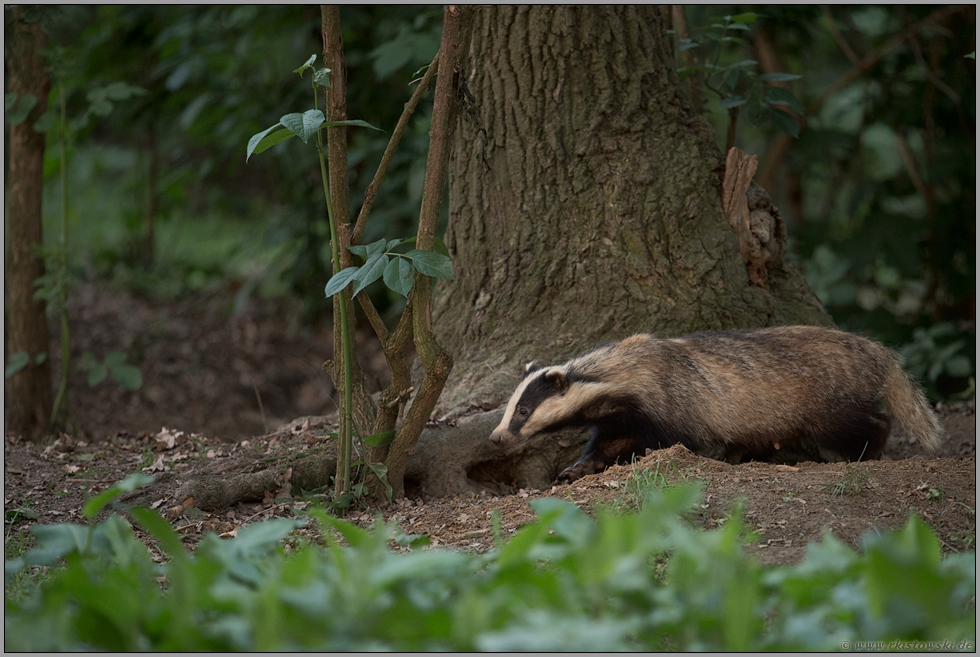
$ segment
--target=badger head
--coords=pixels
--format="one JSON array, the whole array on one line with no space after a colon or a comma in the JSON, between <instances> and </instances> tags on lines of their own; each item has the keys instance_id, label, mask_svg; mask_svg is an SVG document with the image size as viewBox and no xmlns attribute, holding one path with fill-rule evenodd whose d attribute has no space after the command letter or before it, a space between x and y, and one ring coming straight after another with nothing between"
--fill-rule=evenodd
<instances>
[{"instance_id":1,"label":"badger head","mask_svg":"<svg viewBox=\"0 0 980 657\"><path fill-rule=\"evenodd\" d=\"M490 435L490 440L495 443L508 442L530 437L544 430L557 427L566 416L562 401L570 387L564 366L548 367L541 367L532 362L527 364L523 378L508 402L504 415L499 425Z\"/></svg>"}]
</instances>

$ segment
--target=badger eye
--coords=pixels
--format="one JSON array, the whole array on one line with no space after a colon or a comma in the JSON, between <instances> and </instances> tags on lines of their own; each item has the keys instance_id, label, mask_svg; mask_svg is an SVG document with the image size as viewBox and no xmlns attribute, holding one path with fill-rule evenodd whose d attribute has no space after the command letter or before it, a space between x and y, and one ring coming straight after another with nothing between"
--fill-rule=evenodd
<instances>
[{"instance_id":1,"label":"badger eye","mask_svg":"<svg viewBox=\"0 0 980 657\"><path fill-rule=\"evenodd\" d=\"M527 417L529 413L528 409L523 407L518 408L518 413L520 417Z\"/></svg>"}]
</instances>

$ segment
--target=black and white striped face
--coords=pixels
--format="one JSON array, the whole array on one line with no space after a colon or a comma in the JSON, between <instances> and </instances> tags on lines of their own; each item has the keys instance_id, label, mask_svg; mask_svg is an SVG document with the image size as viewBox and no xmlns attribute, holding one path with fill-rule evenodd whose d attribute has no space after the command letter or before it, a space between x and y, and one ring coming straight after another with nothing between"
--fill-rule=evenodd
<instances>
[{"instance_id":1,"label":"black and white striped face","mask_svg":"<svg viewBox=\"0 0 980 657\"><path fill-rule=\"evenodd\" d=\"M554 405L554 401L549 405L549 400L555 400L561 397L567 389L568 383L563 366L553 367L540 367L531 362L526 366L524 377L509 400L503 417L499 425L490 435L490 440L495 443L506 442L529 437L547 428L546 418L548 407Z\"/></svg>"}]
</instances>

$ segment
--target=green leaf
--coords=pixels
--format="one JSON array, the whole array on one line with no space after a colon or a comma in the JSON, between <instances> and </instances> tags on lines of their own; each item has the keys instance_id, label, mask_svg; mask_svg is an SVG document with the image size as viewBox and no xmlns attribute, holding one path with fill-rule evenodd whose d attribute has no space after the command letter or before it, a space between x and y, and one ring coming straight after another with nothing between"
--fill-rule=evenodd
<instances>
[{"instance_id":1,"label":"green leaf","mask_svg":"<svg viewBox=\"0 0 980 657\"><path fill-rule=\"evenodd\" d=\"M380 239L366 246L367 257L369 257L385 253L386 249L386 242L384 239Z\"/></svg>"},{"instance_id":2,"label":"green leaf","mask_svg":"<svg viewBox=\"0 0 980 657\"><path fill-rule=\"evenodd\" d=\"M276 132L271 132L282 126L278 123L262 132L252 136L248 142L246 162L251 155L260 153L275 145L295 136L291 131L285 129L281 129Z\"/></svg>"},{"instance_id":3,"label":"green leaf","mask_svg":"<svg viewBox=\"0 0 980 657\"><path fill-rule=\"evenodd\" d=\"M112 102L104 98L90 102L89 111L96 116L107 116L112 112L113 106Z\"/></svg>"},{"instance_id":4,"label":"green leaf","mask_svg":"<svg viewBox=\"0 0 980 657\"><path fill-rule=\"evenodd\" d=\"M785 73L768 73L757 76L760 81L779 82L790 81L794 80L801 79L802 75L797 75Z\"/></svg>"},{"instance_id":5,"label":"green leaf","mask_svg":"<svg viewBox=\"0 0 980 657\"><path fill-rule=\"evenodd\" d=\"M26 564L52 566L62 557L74 551L83 551L90 535L91 529L81 525L65 523L55 523L51 524L36 524L30 529L36 540L38 546L24 555Z\"/></svg>"},{"instance_id":6,"label":"green leaf","mask_svg":"<svg viewBox=\"0 0 980 657\"><path fill-rule=\"evenodd\" d=\"M5 524L17 524L23 517L29 520L37 518L39 516L38 512L28 507L19 507L5 510ZM12 471L8 467L7 472Z\"/></svg>"},{"instance_id":7,"label":"green leaf","mask_svg":"<svg viewBox=\"0 0 980 657\"><path fill-rule=\"evenodd\" d=\"M395 534L394 539L397 544L403 547L408 547L413 549L417 549L431 545L431 540L428 534L406 534L403 532Z\"/></svg>"},{"instance_id":8,"label":"green leaf","mask_svg":"<svg viewBox=\"0 0 980 657\"><path fill-rule=\"evenodd\" d=\"M141 87L129 84L123 81L119 81L108 84L104 89L104 94L107 99L118 101L146 95L147 91Z\"/></svg>"},{"instance_id":9,"label":"green leaf","mask_svg":"<svg viewBox=\"0 0 980 657\"><path fill-rule=\"evenodd\" d=\"M327 88L331 88L329 75L332 70L328 68L324 68L315 72L313 79L315 85Z\"/></svg>"},{"instance_id":10,"label":"green leaf","mask_svg":"<svg viewBox=\"0 0 980 657\"><path fill-rule=\"evenodd\" d=\"M92 387L101 383L108 377L108 370L102 363L96 363L89 372L87 380L89 386Z\"/></svg>"},{"instance_id":11,"label":"green leaf","mask_svg":"<svg viewBox=\"0 0 980 657\"><path fill-rule=\"evenodd\" d=\"M595 529L594 523L579 506L569 501L556 498L541 498L528 501L531 507L540 517L553 516L551 527L556 535L566 539L579 546L585 545Z\"/></svg>"},{"instance_id":12,"label":"green leaf","mask_svg":"<svg viewBox=\"0 0 980 657\"><path fill-rule=\"evenodd\" d=\"M394 430L377 433L363 438L362 441L367 445L373 447L385 447L392 443L396 433Z\"/></svg>"},{"instance_id":13,"label":"green leaf","mask_svg":"<svg viewBox=\"0 0 980 657\"><path fill-rule=\"evenodd\" d=\"M433 242L433 248L436 252L450 258L450 256L448 248L442 239L434 235ZM415 244L417 241L417 236L413 236L413 237L405 239L400 242L403 244Z\"/></svg>"},{"instance_id":14,"label":"green leaf","mask_svg":"<svg viewBox=\"0 0 980 657\"><path fill-rule=\"evenodd\" d=\"M746 99L738 97L730 97L720 100L719 107L723 110L727 110L744 105L747 101Z\"/></svg>"},{"instance_id":15,"label":"green leaf","mask_svg":"<svg viewBox=\"0 0 980 657\"><path fill-rule=\"evenodd\" d=\"M344 120L342 121L331 121L325 122L319 127L323 128L339 126L345 126L364 127L383 132L383 130L363 120Z\"/></svg>"},{"instance_id":16,"label":"green leaf","mask_svg":"<svg viewBox=\"0 0 980 657\"><path fill-rule=\"evenodd\" d=\"M433 238L433 249L438 253L450 258L450 254L448 248L442 239L437 236Z\"/></svg>"},{"instance_id":17,"label":"green leaf","mask_svg":"<svg viewBox=\"0 0 980 657\"><path fill-rule=\"evenodd\" d=\"M85 371L90 369L98 364L96 357L90 352L86 351L81 354L77 365L78 369Z\"/></svg>"},{"instance_id":18,"label":"green leaf","mask_svg":"<svg viewBox=\"0 0 980 657\"><path fill-rule=\"evenodd\" d=\"M739 89L739 83L744 74L743 72L736 68L728 68L722 76L722 91L732 93Z\"/></svg>"},{"instance_id":19,"label":"green leaf","mask_svg":"<svg viewBox=\"0 0 980 657\"><path fill-rule=\"evenodd\" d=\"M387 255L381 253L370 256L354 277L356 283L351 296L356 296L361 290L382 277L384 271L389 261Z\"/></svg>"},{"instance_id":20,"label":"green leaf","mask_svg":"<svg viewBox=\"0 0 980 657\"><path fill-rule=\"evenodd\" d=\"M965 378L971 375L973 371L973 367L968 357L964 355L956 355L948 360L945 364L946 373L950 376L960 378Z\"/></svg>"},{"instance_id":21,"label":"green leaf","mask_svg":"<svg viewBox=\"0 0 980 657\"><path fill-rule=\"evenodd\" d=\"M293 113L285 115L280 119L280 123L295 135L300 137L304 144L308 142L310 136L314 134L324 124L325 118L322 111L314 108L303 113Z\"/></svg>"},{"instance_id":22,"label":"green leaf","mask_svg":"<svg viewBox=\"0 0 980 657\"><path fill-rule=\"evenodd\" d=\"M335 274L327 283L324 291L327 299L345 288L355 276L361 267L349 267Z\"/></svg>"},{"instance_id":23,"label":"green leaf","mask_svg":"<svg viewBox=\"0 0 980 657\"><path fill-rule=\"evenodd\" d=\"M316 54L312 54L309 58L304 64L297 68L293 70L294 73L298 73L301 77L304 74L305 70L312 66L316 59Z\"/></svg>"},{"instance_id":24,"label":"green leaf","mask_svg":"<svg viewBox=\"0 0 980 657\"><path fill-rule=\"evenodd\" d=\"M30 357L26 351L19 351L11 354L7 367L5 369L5 378L9 378L19 371L25 368L30 362Z\"/></svg>"},{"instance_id":25,"label":"green leaf","mask_svg":"<svg viewBox=\"0 0 980 657\"><path fill-rule=\"evenodd\" d=\"M391 502L393 494L393 489L388 480L388 468L385 464L378 462L372 462L367 464L368 468L376 475L384 487L387 500Z\"/></svg>"},{"instance_id":26,"label":"green leaf","mask_svg":"<svg viewBox=\"0 0 980 657\"><path fill-rule=\"evenodd\" d=\"M357 547L370 543L371 536L369 532L351 523L329 515L318 509L313 509L309 512L318 522L322 526L329 526L339 531L352 547Z\"/></svg>"},{"instance_id":27,"label":"green leaf","mask_svg":"<svg viewBox=\"0 0 980 657\"><path fill-rule=\"evenodd\" d=\"M277 518L249 525L240 529L234 541L234 547L238 555L248 557L261 557L269 555L277 549L279 542L295 529L302 527L306 524L306 519L299 519Z\"/></svg>"},{"instance_id":28,"label":"green leaf","mask_svg":"<svg viewBox=\"0 0 980 657\"><path fill-rule=\"evenodd\" d=\"M49 107L33 125L34 130L39 133L46 133L54 123L58 115L58 110L54 107Z\"/></svg>"},{"instance_id":29,"label":"green leaf","mask_svg":"<svg viewBox=\"0 0 980 657\"><path fill-rule=\"evenodd\" d=\"M751 12L747 12L734 15L727 18L733 23L740 24L744 24L751 23L757 20L758 14Z\"/></svg>"},{"instance_id":30,"label":"green leaf","mask_svg":"<svg viewBox=\"0 0 980 657\"><path fill-rule=\"evenodd\" d=\"M767 87L765 91L765 100L769 105L779 104L788 106L796 112L800 114L804 112L802 105L793 93L786 89L779 87Z\"/></svg>"},{"instance_id":31,"label":"green leaf","mask_svg":"<svg viewBox=\"0 0 980 657\"><path fill-rule=\"evenodd\" d=\"M138 367L130 365L124 365L111 368L111 377L124 388L132 392L141 388L143 383L142 373Z\"/></svg>"},{"instance_id":32,"label":"green leaf","mask_svg":"<svg viewBox=\"0 0 980 657\"><path fill-rule=\"evenodd\" d=\"M5 96L5 120L11 126L16 126L25 121L28 115L38 101L36 96L29 94L19 97L15 94L8 92Z\"/></svg>"},{"instance_id":33,"label":"green leaf","mask_svg":"<svg viewBox=\"0 0 980 657\"><path fill-rule=\"evenodd\" d=\"M782 132L795 138L799 136L800 127L796 120L789 114L781 110L772 109L771 119L775 127Z\"/></svg>"},{"instance_id":34,"label":"green leaf","mask_svg":"<svg viewBox=\"0 0 980 657\"><path fill-rule=\"evenodd\" d=\"M762 102L758 102L758 98L753 98L753 102L747 105L746 110L746 115L751 124L757 127L762 127L768 123L774 110L769 106Z\"/></svg>"},{"instance_id":35,"label":"green leaf","mask_svg":"<svg viewBox=\"0 0 980 657\"><path fill-rule=\"evenodd\" d=\"M156 479L141 472L137 472L127 477L88 500L83 507L83 515L88 518L93 518L110 502L121 494L131 492L141 487L148 485Z\"/></svg>"},{"instance_id":36,"label":"green leaf","mask_svg":"<svg viewBox=\"0 0 980 657\"><path fill-rule=\"evenodd\" d=\"M347 247L350 252L361 257L366 259L368 256L368 250L366 245L354 245Z\"/></svg>"},{"instance_id":37,"label":"green leaf","mask_svg":"<svg viewBox=\"0 0 980 657\"><path fill-rule=\"evenodd\" d=\"M405 257L411 259L415 268L424 275L432 277L454 280L452 261L448 256L432 251L424 251L416 249L405 254Z\"/></svg>"},{"instance_id":38,"label":"green leaf","mask_svg":"<svg viewBox=\"0 0 980 657\"><path fill-rule=\"evenodd\" d=\"M126 354L122 351L115 350L106 354L104 361L106 366L111 368L124 365L126 361Z\"/></svg>"},{"instance_id":39,"label":"green leaf","mask_svg":"<svg viewBox=\"0 0 980 657\"><path fill-rule=\"evenodd\" d=\"M414 269L411 263L408 259L401 257L396 257L391 259L386 268L383 275L385 285L391 290L403 296L407 297L414 283Z\"/></svg>"},{"instance_id":40,"label":"green leaf","mask_svg":"<svg viewBox=\"0 0 980 657\"><path fill-rule=\"evenodd\" d=\"M186 558L186 554L181 539L168 522L152 510L137 507L131 510L132 517L154 538L158 541L164 552L174 559Z\"/></svg>"}]
</instances>

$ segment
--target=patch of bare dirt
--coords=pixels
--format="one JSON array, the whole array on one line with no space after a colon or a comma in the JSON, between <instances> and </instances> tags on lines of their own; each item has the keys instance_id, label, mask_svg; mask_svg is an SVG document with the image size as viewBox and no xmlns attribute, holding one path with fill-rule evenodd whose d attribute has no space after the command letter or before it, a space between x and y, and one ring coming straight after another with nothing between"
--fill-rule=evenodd
<instances>
[{"instance_id":1,"label":"patch of bare dirt","mask_svg":"<svg viewBox=\"0 0 980 657\"><path fill-rule=\"evenodd\" d=\"M307 503L290 498L299 474L263 478L269 462L327 448L322 430L269 432L285 420L332 411L330 378L319 368L331 349L329 333L289 325L268 303L251 302L235 313L229 293L217 294L173 305L156 304L87 285L76 296L72 312L73 351L91 351L101 358L112 349L126 348L143 371L145 386L134 394L108 384L89 389L82 374L72 375L72 431L52 444L36 445L7 434L4 443L4 501L9 534L26 533L33 523L80 522L83 501L129 474L140 470L158 476L155 484L125 501L150 506L167 515L190 546L209 530L230 537L244 524L293 513ZM863 533L899 527L915 512L936 530L946 551L974 550L976 520L975 403L939 409L949 437L938 458L907 457L915 449L894 437L884 460L858 464L803 462L794 467L760 463L731 465L694 455L680 446L654 452L630 466L615 466L600 474L545 489L426 500L409 498L381 508L355 508L348 517L367 526L379 513L411 534L429 534L434 545L481 551L492 546L491 517L498 512L504 537L536 518L528 503L539 497L567 498L591 512L603 505L624 507L637 501L629 477L645 470L663 486L684 480L701 482L704 498L689 520L704 527L718 527L741 505L746 525L759 536L750 548L764 563L787 563L801 560L806 544L828 532L855 546ZM203 475L220 479L242 474L253 476L254 497L210 513L180 497L180 481Z\"/></svg>"}]
</instances>

